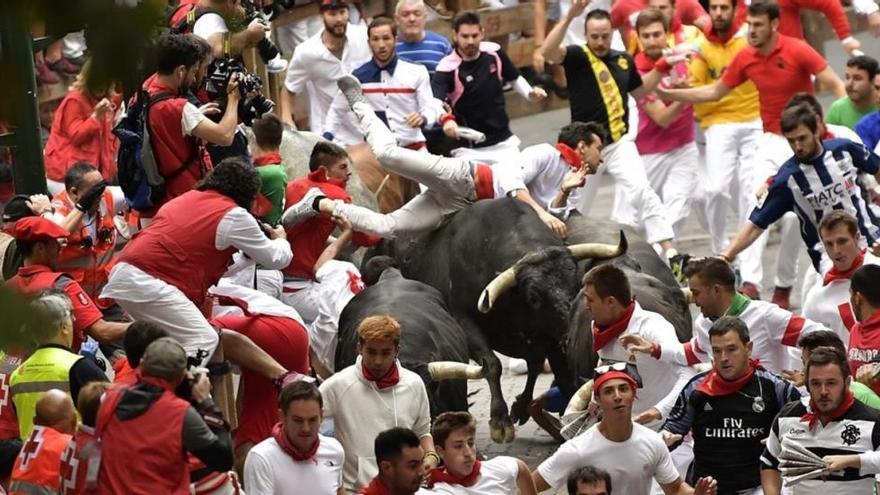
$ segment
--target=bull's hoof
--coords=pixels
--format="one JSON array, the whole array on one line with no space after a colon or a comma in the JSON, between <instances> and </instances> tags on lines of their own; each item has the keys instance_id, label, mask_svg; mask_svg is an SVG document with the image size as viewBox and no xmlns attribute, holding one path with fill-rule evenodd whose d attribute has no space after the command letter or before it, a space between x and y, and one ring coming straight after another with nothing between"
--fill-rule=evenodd
<instances>
[{"instance_id":1,"label":"bull's hoof","mask_svg":"<svg viewBox=\"0 0 880 495\"><path fill-rule=\"evenodd\" d=\"M509 443L513 441L515 437L515 430L513 425L509 420L505 421L498 421L490 420L490 436L494 443Z\"/></svg>"}]
</instances>

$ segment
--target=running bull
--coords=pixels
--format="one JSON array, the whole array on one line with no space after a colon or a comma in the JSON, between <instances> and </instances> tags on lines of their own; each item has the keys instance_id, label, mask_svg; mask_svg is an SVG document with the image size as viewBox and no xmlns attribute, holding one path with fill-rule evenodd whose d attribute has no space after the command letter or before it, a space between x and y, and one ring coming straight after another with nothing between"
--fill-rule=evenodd
<instances>
[{"instance_id":1,"label":"running bull","mask_svg":"<svg viewBox=\"0 0 880 495\"><path fill-rule=\"evenodd\" d=\"M452 315L466 332L469 357L481 367L488 382L491 396L490 425L492 439L497 442L510 442L514 437L513 421L526 422L537 376L548 358L560 389L569 394L574 392L575 382L567 367L565 346L570 308L578 290L580 280L577 260L589 258L610 258L625 252L626 246L622 236L619 245L582 244L567 246L547 228L530 207L519 201L506 198L489 201L481 201L458 213L439 229L407 239L399 238L373 253L392 255L406 277L421 281L436 288L445 300ZM529 369L528 380L522 393L518 395L509 413L500 387L501 363L492 350L527 360Z\"/></svg>"}]
</instances>

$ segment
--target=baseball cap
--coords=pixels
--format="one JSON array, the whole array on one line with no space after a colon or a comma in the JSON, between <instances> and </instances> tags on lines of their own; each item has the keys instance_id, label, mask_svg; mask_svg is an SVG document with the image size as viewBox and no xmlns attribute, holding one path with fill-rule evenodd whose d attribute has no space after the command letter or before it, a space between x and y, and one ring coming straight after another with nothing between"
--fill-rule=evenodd
<instances>
[{"instance_id":1,"label":"baseball cap","mask_svg":"<svg viewBox=\"0 0 880 495\"><path fill-rule=\"evenodd\" d=\"M186 369L187 363L187 358L185 350L177 341L170 337L162 337L149 344L145 351L140 363L140 367L144 376L151 376L161 378L170 381L176 381L182 376Z\"/></svg>"},{"instance_id":2,"label":"baseball cap","mask_svg":"<svg viewBox=\"0 0 880 495\"><path fill-rule=\"evenodd\" d=\"M66 229L47 219L40 217L33 216L18 220L12 229L11 234L17 241L46 241L64 238L68 237L70 234Z\"/></svg>"},{"instance_id":3,"label":"baseball cap","mask_svg":"<svg viewBox=\"0 0 880 495\"><path fill-rule=\"evenodd\" d=\"M21 194L14 196L8 201L3 209L2 220L4 223L17 221L17 220L35 215L28 206L29 196Z\"/></svg>"},{"instance_id":4,"label":"baseball cap","mask_svg":"<svg viewBox=\"0 0 880 495\"><path fill-rule=\"evenodd\" d=\"M319 10L321 11L337 9L344 8L348 8L349 0L320 0L320 5Z\"/></svg>"}]
</instances>

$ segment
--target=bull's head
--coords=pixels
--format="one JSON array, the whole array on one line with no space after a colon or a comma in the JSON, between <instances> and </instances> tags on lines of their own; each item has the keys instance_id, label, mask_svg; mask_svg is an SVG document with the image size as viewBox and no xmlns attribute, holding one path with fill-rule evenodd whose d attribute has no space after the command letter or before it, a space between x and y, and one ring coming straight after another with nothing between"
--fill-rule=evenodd
<instances>
[{"instance_id":1,"label":"bull's head","mask_svg":"<svg viewBox=\"0 0 880 495\"><path fill-rule=\"evenodd\" d=\"M529 281L533 281L539 284L550 288L567 286L569 284L555 285L546 280L559 277L560 268L564 266L546 262L551 258L557 258L564 254L570 260L572 255L577 260L588 259L610 259L624 254L627 249L627 242L622 230L618 246L606 244L592 243L585 243L568 246L567 250L570 254L559 248L553 247L526 254L511 267L501 273L492 280L481 293L477 306L478 310L483 313L488 313L492 308L497 298L514 286L523 285L526 300L535 310L542 305L539 296L540 292L530 287ZM567 304L572 296L566 290ZM569 310L566 306L565 313Z\"/></svg>"}]
</instances>

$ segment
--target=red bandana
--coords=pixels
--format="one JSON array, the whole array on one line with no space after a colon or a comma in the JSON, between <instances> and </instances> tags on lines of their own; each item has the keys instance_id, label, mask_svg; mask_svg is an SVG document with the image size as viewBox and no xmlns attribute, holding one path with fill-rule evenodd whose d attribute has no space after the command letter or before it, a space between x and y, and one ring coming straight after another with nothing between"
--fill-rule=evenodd
<instances>
[{"instance_id":1,"label":"red bandana","mask_svg":"<svg viewBox=\"0 0 880 495\"><path fill-rule=\"evenodd\" d=\"M400 379L397 363L395 362L383 377L379 378L374 377L362 362L362 371L364 376L367 380L375 382L376 386L381 390L398 384Z\"/></svg>"},{"instance_id":2,"label":"red bandana","mask_svg":"<svg viewBox=\"0 0 880 495\"><path fill-rule=\"evenodd\" d=\"M823 280L823 285L827 285L832 282L838 280L849 280L852 276L854 272L862 266L864 262L865 252L863 249L850 267L850 268L844 271L839 271L836 267L832 267L826 274Z\"/></svg>"},{"instance_id":3,"label":"red bandana","mask_svg":"<svg viewBox=\"0 0 880 495\"><path fill-rule=\"evenodd\" d=\"M626 330L628 326L635 308L635 301L632 301L626 308L620 320L603 328L598 326L594 322L592 327L593 341L593 350L598 351L620 335Z\"/></svg>"},{"instance_id":4,"label":"red bandana","mask_svg":"<svg viewBox=\"0 0 880 495\"><path fill-rule=\"evenodd\" d=\"M847 388L843 402L833 411L826 416L832 420L842 417L855 403L855 398L852 392ZM820 419L815 402L811 397L808 412L801 417L801 421L807 422L809 430L812 431Z\"/></svg>"},{"instance_id":5,"label":"red bandana","mask_svg":"<svg viewBox=\"0 0 880 495\"><path fill-rule=\"evenodd\" d=\"M582 160L579 154L576 150L564 143L559 142L555 146L556 150L560 152L564 161L575 170L579 170L581 168Z\"/></svg>"},{"instance_id":6,"label":"red bandana","mask_svg":"<svg viewBox=\"0 0 880 495\"><path fill-rule=\"evenodd\" d=\"M316 440L310 451L304 453L297 450L290 442L281 423L279 422L273 427L272 434L273 437L284 452L296 461L301 462L311 460L317 465L317 460L316 455L320 443L320 439Z\"/></svg>"},{"instance_id":7,"label":"red bandana","mask_svg":"<svg viewBox=\"0 0 880 495\"><path fill-rule=\"evenodd\" d=\"M452 485L459 485L467 487L473 486L476 482L480 475L481 464L479 460L476 460L471 472L467 476L460 478L450 473L445 469L436 469L431 472L430 478L428 484L429 488L433 487L435 483L446 483Z\"/></svg>"},{"instance_id":8,"label":"red bandana","mask_svg":"<svg viewBox=\"0 0 880 495\"><path fill-rule=\"evenodd\" d=\"M377 476L371 481L369 485L361 489L358 495L391 495L391 493L381 482Z\"/></svg>"},{"instance_id":9,"label":"red bandana","mask_svg":"<svg viewBox=\"0 0 880 495\"><path fill-rule=\"evenodd\" d=\"M282 164L282 159L281 155L277 152L271 152L259 156L254 158L254 165L259 166L273 164Z\"/></svg>"},{"instance_id":10,"label":"red bandana","mask_svg":"<svg viewBox=\"0 0 880 495\"><path fill-rule=\"evenodd\" d=\"M698 385L697 390L709 396L716 397L730 395L735 393L744 387L753 377L756 370L763 369L757 359L749 358L749 370L741 377L733 381L729 381L723 378L714 368L708 372L703 381Z\"/></svg>"}]
</instances>

